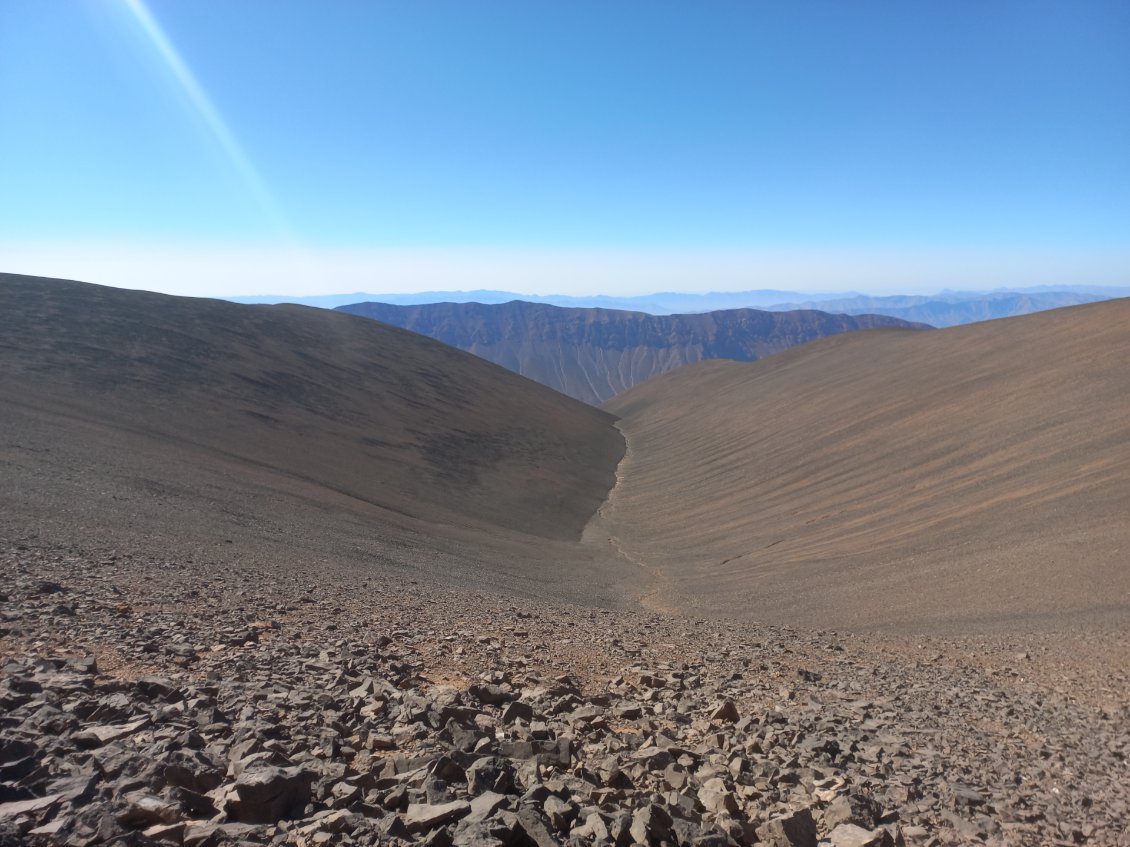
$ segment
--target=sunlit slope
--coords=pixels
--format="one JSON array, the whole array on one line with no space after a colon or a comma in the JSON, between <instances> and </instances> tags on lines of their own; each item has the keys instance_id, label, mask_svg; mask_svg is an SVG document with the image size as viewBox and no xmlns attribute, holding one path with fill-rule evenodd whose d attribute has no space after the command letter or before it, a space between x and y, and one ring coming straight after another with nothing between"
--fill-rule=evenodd
<instances>
[{"instance_id":1,"label":"sunlit slope","mask_svg":"<svg viewBox=\"0 0 1130 847\"><path fill-rule=\"evenodd\" d=\"M953 625L1041 625L1126 615L1130 601L1130 300L1118 300L928 333L884 330L830 337L755 363L710 362L685 368L645 383L607 403L628 438L629 453L598 528L656 577L655 591L672 605L817 626L942 628Z\"/></svg>"},{"instance_id":2,"label":"sunlit slope","mask_svg":"<svg viewBox=\"0 0 1130 847\"><path fill-rule=\"evenodd\" d=\"M11 275L0 277L0 418L4 425L4 496L12 511L39 509L45 520L69 513L89 515L89 539L125 530L148 537L183 534L278 544L288 551L302 547L317 555L374 544L381 553L426 559L428 549L450 549L453 538L471 555L489 559L484 547L544 539L573 543L610 488L623 443L609 415L463 352L424 337L351 315L297 306L247 306Z\"/></svg>"}]
</instances>

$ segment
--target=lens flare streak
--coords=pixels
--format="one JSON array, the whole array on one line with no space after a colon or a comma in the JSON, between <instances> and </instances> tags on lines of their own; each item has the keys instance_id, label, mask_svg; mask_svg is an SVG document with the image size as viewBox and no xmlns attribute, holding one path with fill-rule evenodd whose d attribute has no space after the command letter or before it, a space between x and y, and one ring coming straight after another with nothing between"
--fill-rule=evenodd
<instances>
[{"instance_id":1,"label":"lens flare streak","mask_svg":"<svg viewBox=\"0 0 1130 847\"><path fill-rule=\"evenodd\" d=\"M277 203L240 143L160 25L147 8L143 0L122 0L167 66L191 104L239 174L256 201L281 234L289 235L290 229Z\"/></svg>"}]
</instances>

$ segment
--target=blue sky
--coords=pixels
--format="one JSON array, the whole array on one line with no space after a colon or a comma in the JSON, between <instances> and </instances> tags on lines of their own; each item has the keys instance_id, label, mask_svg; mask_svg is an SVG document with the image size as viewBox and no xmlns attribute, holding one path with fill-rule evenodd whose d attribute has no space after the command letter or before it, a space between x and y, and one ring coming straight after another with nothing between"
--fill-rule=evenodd
<instances>
[{"instance_id":1,"label":"blue sky","mask_svg":"<svg viewBox=\"0 0 1130 847\"><path fill-rule=\"evenodd\" d=\"M1130 284L1130 8L1125 2L542 2L357 2L342 0L2 0L0 15L0 268L199 295L493 287L537 293L602 293L755 288L915 290L1037 284Z\"/></svg>"}]
</instances>

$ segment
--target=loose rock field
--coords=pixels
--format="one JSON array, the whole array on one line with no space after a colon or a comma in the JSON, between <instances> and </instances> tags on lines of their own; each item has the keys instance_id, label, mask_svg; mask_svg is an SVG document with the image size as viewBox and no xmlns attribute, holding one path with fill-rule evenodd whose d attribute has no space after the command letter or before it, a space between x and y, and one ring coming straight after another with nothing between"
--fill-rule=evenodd
<instances>
[{"instance_id":1,"label":"loose rock field","mask_svg":"<svg viewBox=\"0 0 1130 847\"><path fill-rule=\"evenodd\" d=\"M1110 632L947 640L805 631L576 606L469 591L331 566L308 572L155 560L116 551L61 549L13 538L0 554L0 844L313 845L748 845L1130 845L1130 686L1125 635Z\"/></svg>"}]
</instances>

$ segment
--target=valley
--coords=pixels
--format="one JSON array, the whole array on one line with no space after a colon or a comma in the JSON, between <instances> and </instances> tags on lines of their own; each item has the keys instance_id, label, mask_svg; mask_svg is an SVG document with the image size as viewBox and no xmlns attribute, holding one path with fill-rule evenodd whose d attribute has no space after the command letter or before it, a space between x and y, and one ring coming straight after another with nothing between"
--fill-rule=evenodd
<instances>
[{"instance_id":1,"label":"valley","mask_svg":"<svg viewBox=\"0 0 1130 847\"><path fill-rule=\"evenodd\" d=\"M575 309L517 301L501 304L449 303L409 306L367 303L338 307L343 311L415 331L474 354L584 402L597 405L650 378L693 362L721 358L747 362L832 334L881 327L929 328L893 318L870 315L851 317L810 310L777 313L748 309L665 316L605 309Z\"/></svg>"},{"instance_id":2,"label":"valley","mask_svg":"<svg viewBox=\"0 0 1130 847\"><path fill-rule=\"evenodd\" d=\"M433 339L358 316L303 307L240 305L11 275L0 278L0 450L1 844L380 844L467 847L578 845L1124 845L1130 837L1126 766L1130 652L1126 509L1130 499L1130 386L1122 364L1130 321L1127 301L1109 301L934 332L894 326L828 336L751 362L701 361L642 382L597 409Z\"/></svg>"}]
</instances>

